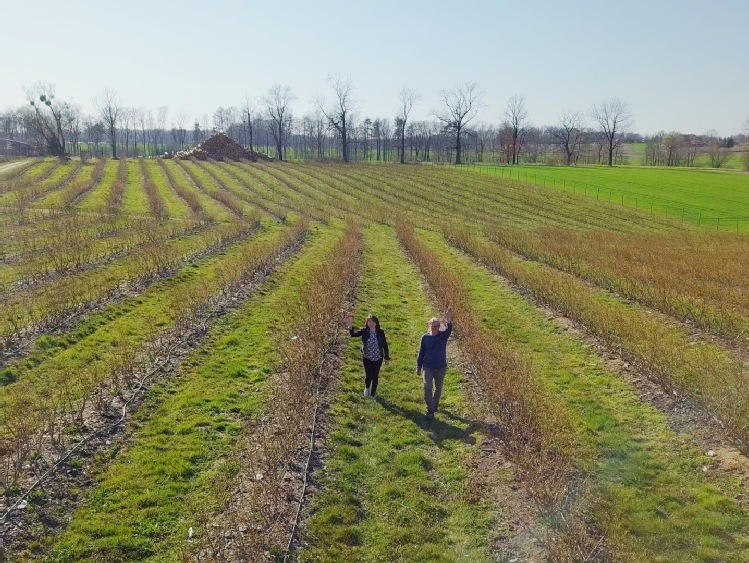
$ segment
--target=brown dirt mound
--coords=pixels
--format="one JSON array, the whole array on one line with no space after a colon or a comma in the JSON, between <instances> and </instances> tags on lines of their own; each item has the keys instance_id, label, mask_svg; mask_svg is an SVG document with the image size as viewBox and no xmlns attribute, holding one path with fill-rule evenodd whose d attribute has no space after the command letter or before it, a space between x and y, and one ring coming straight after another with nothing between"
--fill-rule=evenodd
<instances>
[{"instance_id":1,"label":"brown dirt mound","mask_svg":"<svg viewBox=\"0 0 749 563\"><path fill-rule=\"evenodd\" d=\"M175 153L175 158L186 159L194 158L200 160L249 160L253 162L260 160L272 160L268 157L255 151L249 151L223 133L218 133L204 141L192 149Z\"/></svg>"}]
</instances>

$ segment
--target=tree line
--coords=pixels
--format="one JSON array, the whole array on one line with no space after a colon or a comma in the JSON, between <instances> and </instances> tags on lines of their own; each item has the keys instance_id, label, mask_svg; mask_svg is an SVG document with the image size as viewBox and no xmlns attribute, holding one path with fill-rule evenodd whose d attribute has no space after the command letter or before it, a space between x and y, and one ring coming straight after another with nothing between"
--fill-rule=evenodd
<instances>
[{"instance_id":1,"label":"tree line","mask_svg":"<svg viewBox=\"0 0 749 563\"><path fill-rule=\"evenodd\" d=\"M427 120L411 120L411 113L422 97L414 88L403 88L394 102L395 118L371 118L359 110L352 79L339 75L328 76L331 98L316 97L314 110L298 117L292 110L296 97L290 87L278 84L271 86L263 97L246 97L240 105L217 108L213 114L194 119L184 112L172 114L163 106L156 109L128 107L114 90L105 90L93 100L96 111L86 115L79 106L58 98L52 85L42 82L25 90L29 104L0 112L0 138L25 142L53 155L78 155L148 157L170 154L195 146L216 132L222 132L248 148L278 158L356 161L513 164L538 163L568 165L585 164L618 164L624 162L623 144L645 143L642 164L664 166L692 166L699 155L708 155L711 167L723 167L736 138L721 139L713 131L702 135L661 132L647 139L632 131L632 116L626 103L618 98L607 99L587 110L563 110L554 126L533 126L523 95L511 96L497 124L475 121L483 102L484 94L475 83L462 83L440 92L441 107ZM737 142L746 142L746 135L740 135Z\"/></svg>"}]
</instances>

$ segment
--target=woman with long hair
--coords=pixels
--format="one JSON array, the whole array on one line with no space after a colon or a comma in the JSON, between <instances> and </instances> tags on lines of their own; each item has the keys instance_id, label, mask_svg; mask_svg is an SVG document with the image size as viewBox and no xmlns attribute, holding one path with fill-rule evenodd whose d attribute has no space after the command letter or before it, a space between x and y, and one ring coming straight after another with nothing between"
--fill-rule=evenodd
<instances>
[{"instance_id":1,"label":"woman with long hair","mask_svg":"<svg viewBox=\"0 0 749 563\"><path fill-rule=\"evenodd\" d=\"M366 320L365 326L360 329L354 329L350 316L344 320L352 338L361 338L362 342L361 349L362 359L365 375L365 383L364 396L372 398L376 397L380 369L384 361L389 364L390 359L388 346L384 330L381 329L377 316L369 314Z\"/></svg>"}]
</instances>

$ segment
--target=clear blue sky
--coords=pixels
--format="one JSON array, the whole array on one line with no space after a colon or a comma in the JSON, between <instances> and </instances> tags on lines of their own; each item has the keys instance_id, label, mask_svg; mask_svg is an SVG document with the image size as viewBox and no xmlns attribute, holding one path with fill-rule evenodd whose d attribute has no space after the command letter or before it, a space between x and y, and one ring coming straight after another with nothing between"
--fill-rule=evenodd
<instances>
[{"instance_id":1,"label":"clear blue sky","mask_svg":"<svg viewBox=\"0 0 749 563\"><path fill-rule=\"evenodd\" d=\"M712 129L724 136L741 132L749 111L749 33L749 0L631 0L627 2L527 0L396 1L388 0L361 2L330 0L272 2L267 0L208 0L103 2L44 0L2 0L0 14L4 24L0 32L0 110L24 104L23 88L41 80L55 85L58 97L75 101L86 111L93 111L92 98L107 87L116 91L127 106L168 107L172 115L182 111L199 118L221 106L241 105L245 95L260 97L275 83L290 86L297 99L291 106L296 117L314 109L313 96L333 97L325 78L333 73L352 77L360 117L395 117L400 89L411 86L424 97L411 116L422 120L440 108L439 91L467 81L476 82L483 93L484 106L477 120L497 125L511 95L524 95L531 122L536 125L554 125L564 110L588 111L594 103L617 96L627 103L634 119L634 130L647 135L661 130L702 133Z\"/></svg>"}]
</instances>

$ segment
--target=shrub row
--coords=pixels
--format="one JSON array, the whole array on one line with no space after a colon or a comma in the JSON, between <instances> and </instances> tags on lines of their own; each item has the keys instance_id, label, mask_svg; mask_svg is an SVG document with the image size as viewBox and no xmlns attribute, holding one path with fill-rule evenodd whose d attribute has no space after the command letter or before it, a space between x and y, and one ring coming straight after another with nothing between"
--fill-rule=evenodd
<instances>
[{"instance_id":1,"label":"shrub row","mask_svg":"<svg viewBox=\"0 0 749 563\"><path fill-rule=\"evenodd\" d=\"M548 304L567 316L583 324L614 348L642 363L665 390L671 394L688 393L718 419L732 437L736 439L744 453L749 453L749 391L746 387L746 371L742 364L724 349L710 343L696 342L685 333L657 316L639 307L627 305L599 290L592 289L583 281L571 275L537 264L530 264L517 259L505 248L478 238L466 230L448 227L445 234L451 244L477 258L498 273L508 278L537 300Z\"/></svg>"},{"instance_id":2,"label":"shrub row","mask_svg":"<svg viewBox=\"0 0 749 563\"><path fill-rule=\"evenodd\" d=\"M207 553L218 560L230 553L243 561L263 561L286 551L295 523L299 499L289 496L289 484L284 478L299 459L301 451L310 446L310 432L316 432L315 427L321 392L332 382L325 367L326 359L340 332L340 319L355 286L360 267L362 241L360 228L350 222L338 243L329 249L326 259L309 269L297 292L299 298L289 302L279 314L280 332L276 338L281 361L271 380L271 389L261 423L247 423L239 445L244 465L232 489L241 491L241 498L227 504L227 509L221 518L224 529L208 526L203 544L210 546ZM234 532L228 542L225 533L227 527Z\"/></svg>"},{"instance_id":3,"label":"shrub row","mask_svg":"<svg viewBox=\"0 0 749 563\"><path fill-rule=\"evenodd\" d=\"M29 374L4 390L0 402L0 477L7 487L18 481L24 465L31 462L35 468L48 466L80 435L74 430L97 425L94 421L116 416L112 411L129 396L138 391L154 366L166 361L174 349L190 336L204 332L211 317L231 304L240 290L259 276L266 276L276 267L278 260L284 253L300 244L308 231L308 223L299 222L273 238L259 243L245 245L212 266L212 276L191 276L169 287L159 314L162 318L141 318L136 333L126 330L114 336L113 345L94 350L94 358L81 367L68 362L59 362L55 369L48 369L42 374Z\"/></svg>"}]
</instances>

